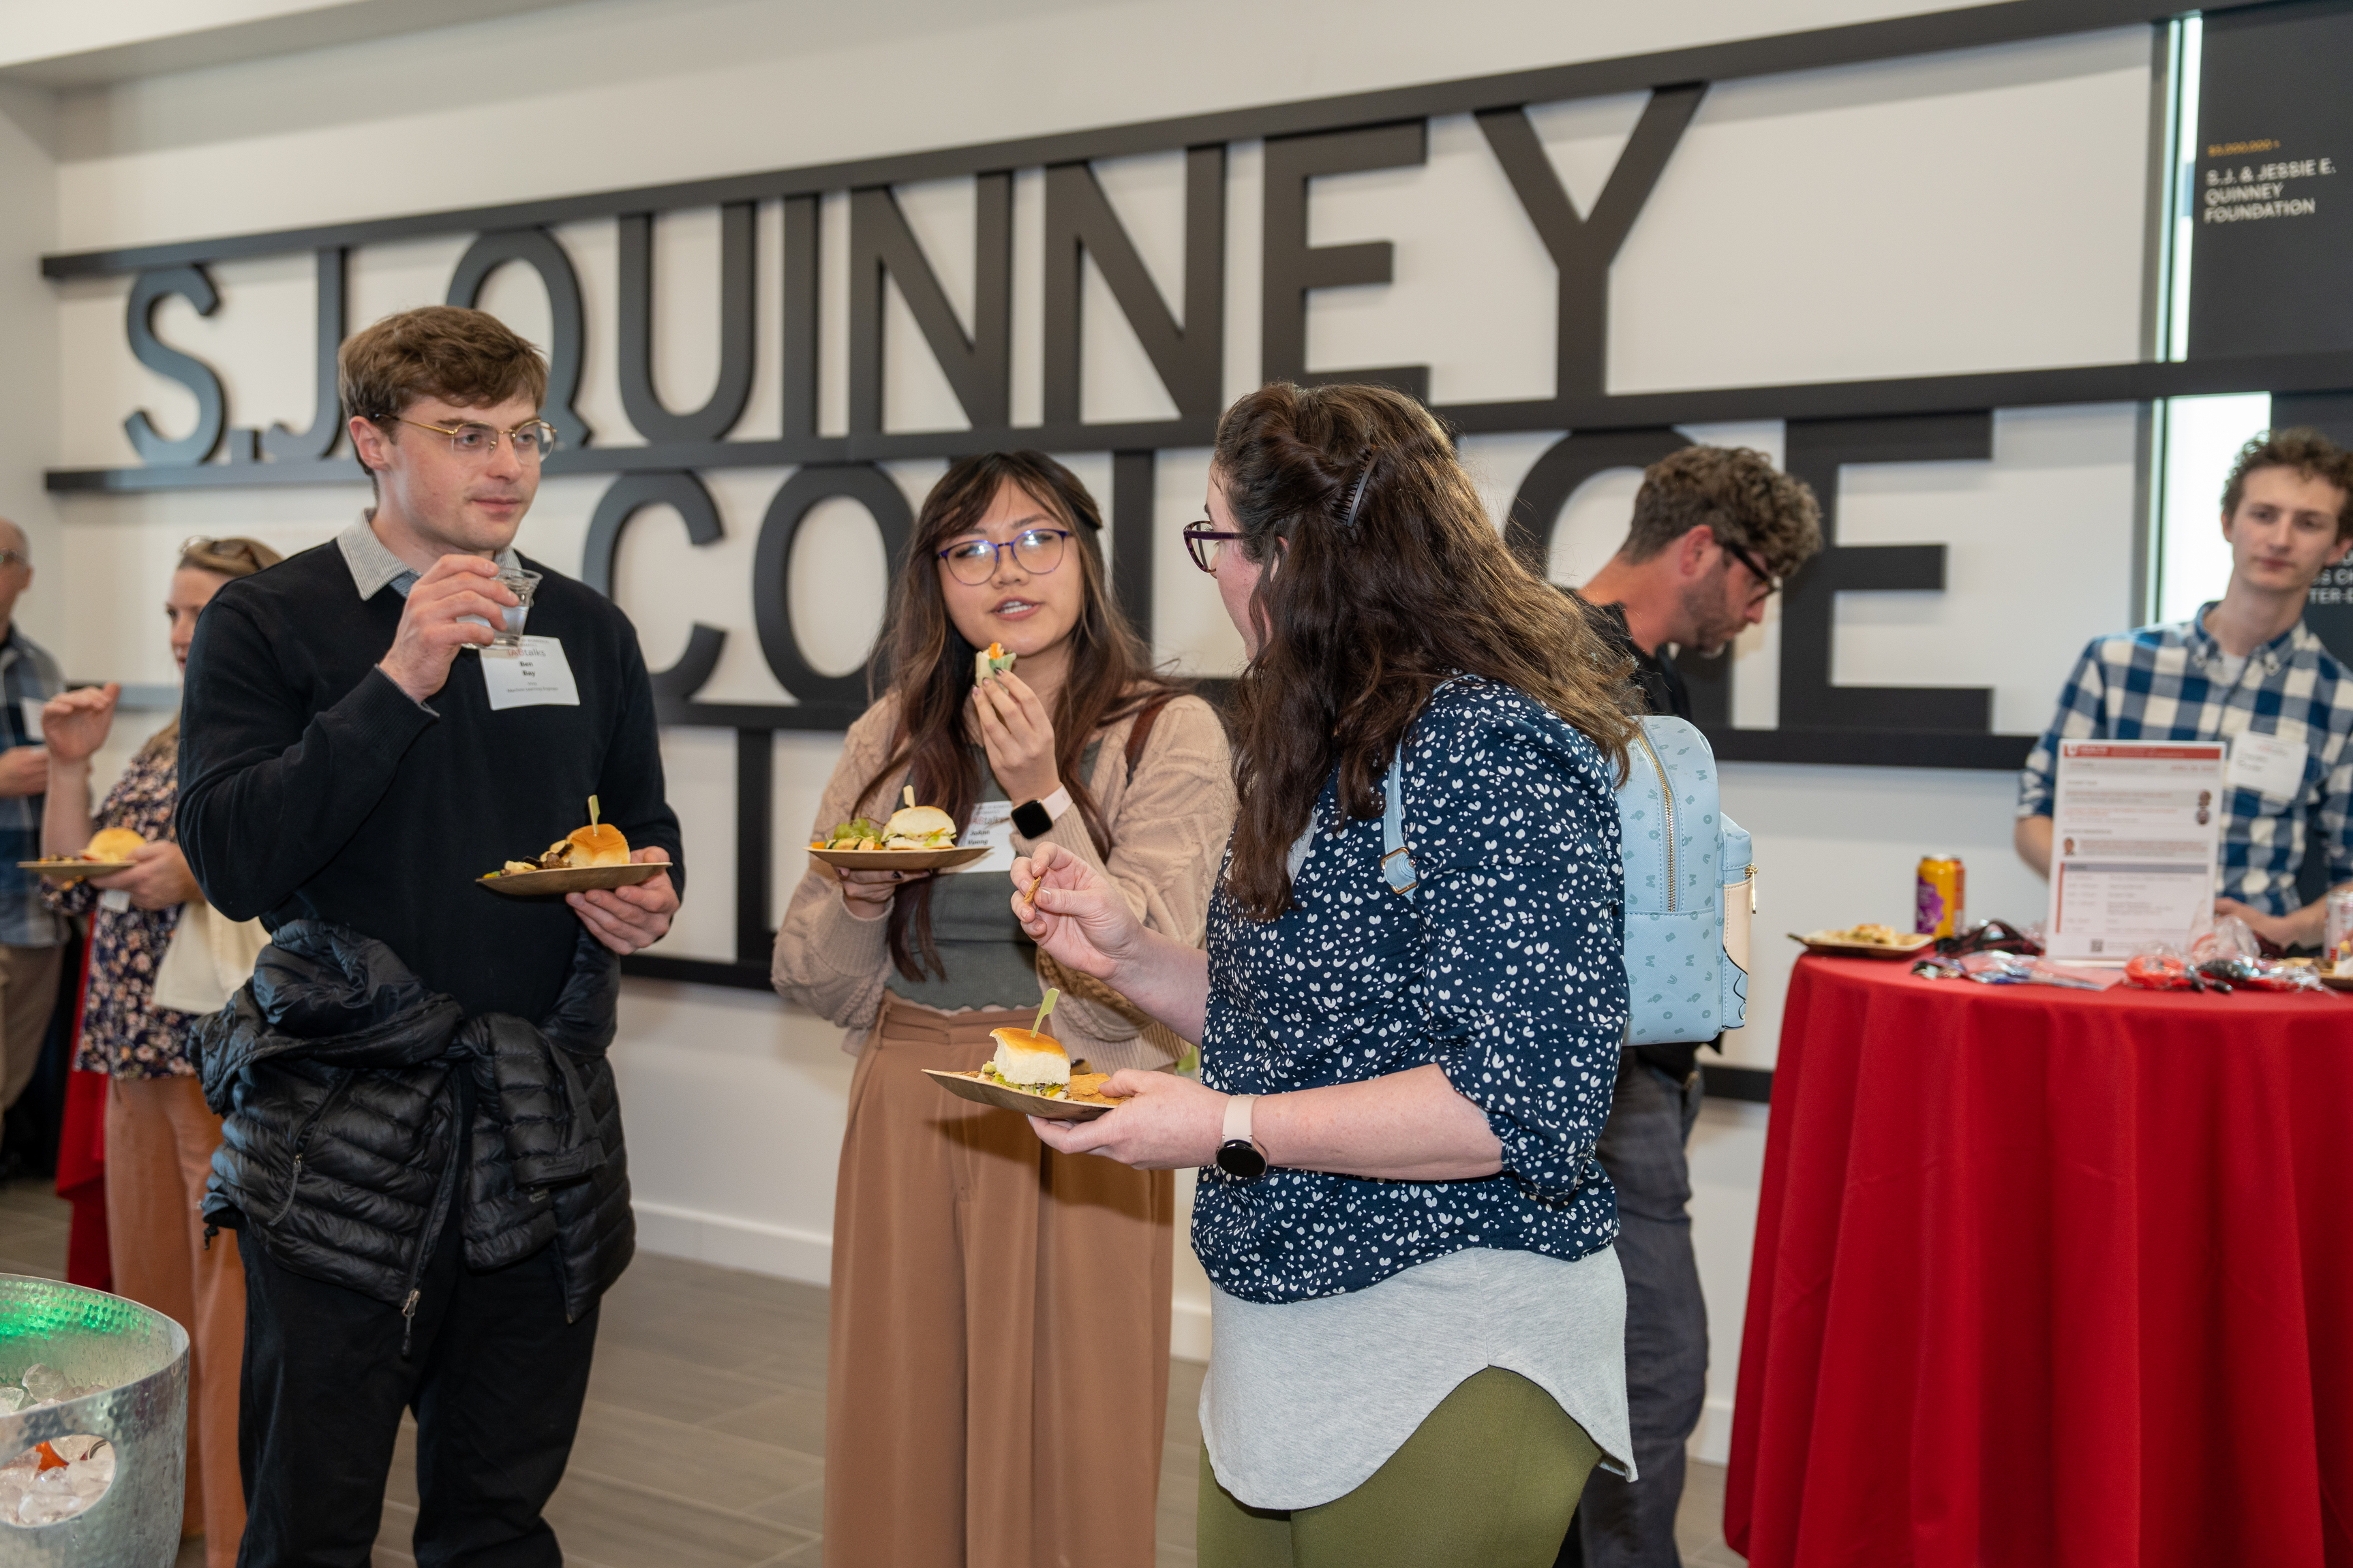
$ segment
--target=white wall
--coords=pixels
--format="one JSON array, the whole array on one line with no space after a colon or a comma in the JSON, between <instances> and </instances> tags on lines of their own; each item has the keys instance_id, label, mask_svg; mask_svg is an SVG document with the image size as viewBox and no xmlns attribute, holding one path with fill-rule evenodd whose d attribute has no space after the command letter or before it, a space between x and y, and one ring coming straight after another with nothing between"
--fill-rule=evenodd
<instances>
[{"instance_id":1,"label":"white wall","mask_svg":"<svg viewBox=\"0 0 2353 1568\"><path fill-rule=\"evenodd\" d=\"M459 28L123 83L16 110L38 139L0 121L0 199L37 218L0 239L0 325L46 373L0 384L27 419L0 421L0 504L39 517L38 467L127 463L121 417L143 405L169 433L193 416L186 396L128 358L121 281L29 286L31 255L492 202L948 144L1798 29L1927 7L1855 0L1638 6L1487 0L1431 13L1402 0L1286 5L911 0L897 5L595 0ZM1609 376L1619 391L2130 359L2137 327L2148 36L2129 28L2082 38L1733 84L1712 92L1617 266ZM2002 415L1991 462L1849 469L1842 519L1848 542L1946 542L1947 594L1850 595L1838 607L1840 680L1993 686L1999 729L2036 730L2075 648L2126 619L2134 486L2131 410L2094 407ZM646 1244L736 1266L823 1279L848 1063L824 1024L762 994L631 982L618 1053ZM1314 241L1395 240L1397 284L1321 297L1311 315L1311 363L1430 363L1440 398L1507 398L1549 391L1552 268L1472 124L1435 121L1428 165L1319 183ZM1734 764L1725 805L1756 832L1763 876L1755 1003L1735 1059L1770 1062L1790 952L1781 931L1904 915L1918 854L1961 852L1978 911L2038 919L2041 892L2008 851L2010 778L1996 774ZM360 485L70 500L62 504L62 570L37 607L76 674L161 681L169 668L152 612L174 543L190 532L250 531L289 549L324 540L366 500ZM784 701L750 635L751 538L782 469L711 475L727 538L691 552L674 519L641 518L623 550L617 589L659 668L701 618L732 632L711 698ZM215 318L167 306L163 333L222 369L239 425L310 419L310 277L306 259L224 263ZM1765 1113L1718 1106L1694 1142L1695 1226L1716 1338L1704 1451L1719 1452L1728 1416ZM733 736L681 729L664 739L694 884L670 952L732 957ZM696 402L714 374L716 216L686 212L659 226L660 381L675 404ZM1159 651L1192 671L1229 671L1240 650L1175 537L1198 503L1207 454L1163 454L1157 503ZM839 564L820 602L797 604L819 663L849 668L880 616L881 557L854 510L810 531ZM612 224L559 231L581 275L590 331L583 411L607 446L630 442L614 380ZM1231 152L1227 390L1256 384L1259 150ZM1103 179L1166 295L1181 279L1181 189L1167 156L1107 165ZM1598 191L1640 104L1617 100L1537 109L1538 131L1575 195ZM1089 320L1089 417L1153 416L1168 404L1096 283ZM353 321L441 297L460 239L372 248L353 260ZM1041 195L1034 172L1017 179L1015 417L1038 416ZM900 193L953 298L969 307L970 188L951 181ZM1554 573L1578 582L1616 543L1631 478L1605 474L1568 503ZM779 893L836 748L828 736L777 737ZM570 567L602 479L551 480L524 530L525 550ZM897 316L891 422L909 429L963 421ZM840 200L829 203L822 425L844 423ZM1735 721L1772 724L1777 623L1738 645ZM1465 441L1498 516L1549 435ZM738 434L770 434L781 408L773 317L763 316L754 407ZM545 300L511 273L484 300L526 332L544 331ZM1179 1352L1205 1348L1204 1282L1180 1256ZM762 308L776 298L777 216L762 212ZM1778 453L1779 426L1692 430ZM916 497L940 465L907 463L893 474ZM2064 148L2065 180L2028 177ZM1108 485L1107 460L1074 459L1090 482Z\"/></svg>"}]
</instances>

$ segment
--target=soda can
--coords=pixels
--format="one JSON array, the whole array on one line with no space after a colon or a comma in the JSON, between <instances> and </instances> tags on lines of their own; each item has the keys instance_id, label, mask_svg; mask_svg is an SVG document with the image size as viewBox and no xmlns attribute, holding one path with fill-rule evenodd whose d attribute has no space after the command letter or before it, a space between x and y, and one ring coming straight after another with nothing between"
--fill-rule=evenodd
<instances>
[{"instance_id":1,"label":"soda can","mask_svg":"<svg viewBox=\"0 0 2353 1568\"><path fill-rule=\"evenodd\" d=\"M1923 857L1916 868L1916 900L1915 932L1945 937L1959 933L1964 928L1966 876L1963 863L1958 857Z\"/></svg>"}]
</instances>

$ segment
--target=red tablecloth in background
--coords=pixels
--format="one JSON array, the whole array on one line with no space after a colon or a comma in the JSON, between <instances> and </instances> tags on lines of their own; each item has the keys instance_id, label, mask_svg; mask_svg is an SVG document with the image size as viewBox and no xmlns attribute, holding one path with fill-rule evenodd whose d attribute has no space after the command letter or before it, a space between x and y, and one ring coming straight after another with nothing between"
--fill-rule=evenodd
<instances>
[{"instance_id":1,"label":"red tablecloth in background","mask_svg":"<svg viewBox=\"0 0 2353 1568\"><path fill-rule=\"evenodd\" d=\"M1946 1568L2353 1565L2353 1000L2342 995L2092 993L1917 980L1903 963L1806 958L1797 965L1784 1016L1739 1372L1724 1527L1755 1568Z\"/></svg>"},{"instance_id":2,"label":"red tablecloth in background","mask_svg":"<svg viewBox=\"0 0 2353 1568\"><path fill-rule=\"evenodd\" d=\"M69 1067L79 1057L87 1003L90 942L86 932L76 954L79 973L68 1055L69 1072L57 1163L56 1192L72 1205L69 1237L67 1281L101 1290L111 1289L112 1279L104 1182L104 1116L110 1079L106 1074Z\"/></svg>"}]
</instances>

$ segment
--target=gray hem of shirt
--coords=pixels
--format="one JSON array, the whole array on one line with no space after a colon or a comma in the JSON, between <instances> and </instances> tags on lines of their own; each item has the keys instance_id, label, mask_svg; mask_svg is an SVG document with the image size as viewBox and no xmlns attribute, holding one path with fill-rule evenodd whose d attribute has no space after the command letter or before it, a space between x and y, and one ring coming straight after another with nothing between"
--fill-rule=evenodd
<instances>
[{"instance_id":1,"label":"gray hem of shirt","mask_svg":"<svg viewBox=\"0 0 2353 1568\"><path fill-rule=\"evenodd\" d=\"M1607 1247L1574 1261L1531 1252L1470 1248L1401 1271L1365 1289L1302 1302L1254 1304L1212 1287L1212 1356L1198 1410L1202 1434L1217 1479L1236 1499L1253 1508L1295 1510L1342 1497L1371 1478L1457 1385L1490 1365L1514 1371L1542 1386L1602 1449L1602 1467L1634 1479L1625 1388L1623 1275L1613 1249Z\"/></svg>"}]
</instances>

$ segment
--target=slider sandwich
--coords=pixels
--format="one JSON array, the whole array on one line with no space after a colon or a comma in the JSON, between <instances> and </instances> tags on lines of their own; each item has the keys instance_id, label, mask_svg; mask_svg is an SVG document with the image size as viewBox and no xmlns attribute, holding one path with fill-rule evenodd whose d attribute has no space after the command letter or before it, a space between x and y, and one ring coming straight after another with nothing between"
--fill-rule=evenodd
<instances>
[{"instance_id":1,"label":"slider sandwich","mask_svg":"<svg viewBox=\"0 0 2353 1568\"><path fill-rule=\"evenodd\" d=\"M1002 1027L990 1031L997 1047L993 1059L981 1069L981 1077L1012 1089L1050 1098L1061 1098L1071 1080L1071 1060L1059 1040L1029 1028Z\"/></svg>"},{"instance_id":2,"label":"slider sandwich","mask_svg":"<svg viewBox=\"0 0 2353 1568\"><path fill-rule=\"evenodd\" d=\"M116 826L100 829L91 837L79 856L80 859L100 862L126 861L132 858L136 851L146 844L147 840L136 831L127 827Z\"/></svg>"},{"instance_id":3,"label":"slider sandwich","mask_svg":"<svg viewBox=\"0 0 2353 1568\"><path fill-rule=\"evenodd\" d=\"M503 864L501 875L555 869L575 869L630 864L631 848L624 834L611 824L600 824L597 797L591 795L588 800L590 826L574 831L553 844L534 861L508 860Z\"/></svg>"}]
</instances>

